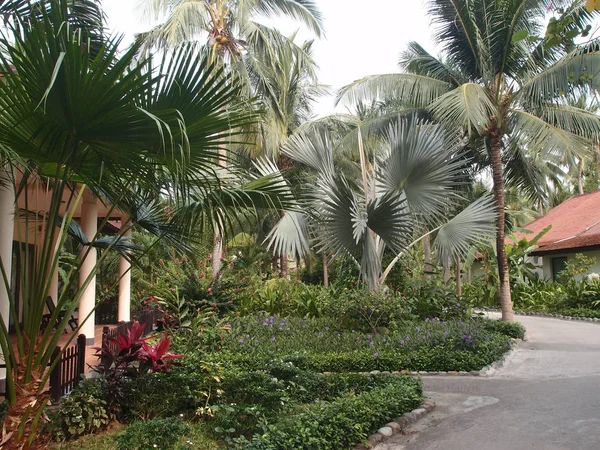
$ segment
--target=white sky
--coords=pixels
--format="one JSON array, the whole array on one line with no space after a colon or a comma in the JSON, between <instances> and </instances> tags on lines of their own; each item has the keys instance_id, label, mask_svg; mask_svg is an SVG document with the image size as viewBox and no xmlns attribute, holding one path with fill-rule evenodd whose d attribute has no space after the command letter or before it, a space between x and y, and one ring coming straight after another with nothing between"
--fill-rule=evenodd
<instances>
[{"instance_id":1,"label":"white sky","mask_svg":"<svg viewBox=\"0 0 600 450\"><path fill-rule=\"evenodd\" d=\"M431 39L432 31L429 18L425 16L424 0L372 0L368 2L361 0L318 0L319 6L324 16L326 37L316 41L314 47L315 59L320 68L320 82L336 89L367 75L397 72L397 63L399 55L409 41L414 40L420 43L430 52L435 51ZM141 15L140 0L103 0L104 10L108 17L108 24L113 32L125 34L126 42L131 42L134 33L147 30L150 25L143 22ZM316 107L316 113L321 116L334 112L333 98L323 98ZM284 34L290 34L298 28L297 24L283 20L273 21ZM302 40L311 38L311 34L303 29L299 36Z\"/></svg>"}]
</instances>

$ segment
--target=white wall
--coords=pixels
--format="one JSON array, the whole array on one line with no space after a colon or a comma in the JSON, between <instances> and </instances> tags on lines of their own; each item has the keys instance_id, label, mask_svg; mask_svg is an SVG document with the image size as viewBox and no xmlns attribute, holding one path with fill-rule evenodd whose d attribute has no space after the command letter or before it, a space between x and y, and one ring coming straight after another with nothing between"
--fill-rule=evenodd
<instances>
[{"instance_id":1,"label":"white wall","mask_svg":"<svg viewBox=\"0 0 600 450\"><path fill-rule=\"evenodd\" d=\"M543 263L543 271L545 279L552 280L552 258L563 257L567 257L569 261L575 258L576 253L580 253L584 255L584 256L596 258L596 262L593 266L588 273L600 273L600 250L594 250L592 251L583 251L555 254L542 257ZM575 277L580 279L587 275L587 274L581 276Z\"/></svg>"}]
</instances>

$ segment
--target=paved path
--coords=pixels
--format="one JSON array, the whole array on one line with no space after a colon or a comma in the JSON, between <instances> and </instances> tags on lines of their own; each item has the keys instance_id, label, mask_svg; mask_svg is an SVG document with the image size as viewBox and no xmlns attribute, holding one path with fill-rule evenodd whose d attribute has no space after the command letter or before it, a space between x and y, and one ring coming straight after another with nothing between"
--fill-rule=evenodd
<instances>
[{"instance_id":1,"label":"paved path","mask_svg":"<svg viewBox=\"0 0 600 450\"><path fill-rule=\"evenodd\" d=\"M600 324L564 321L556 319L525 316L517 318L528 329L528 341L518 344L518 348L506 365L491 377L482 378L468 377L441 378L437 377L424 377L425 394L437 403L437 408L405 433L377 446L376 450L513 450L529 449L552 450L600 450Z\"/></svg>"}]
</instances>

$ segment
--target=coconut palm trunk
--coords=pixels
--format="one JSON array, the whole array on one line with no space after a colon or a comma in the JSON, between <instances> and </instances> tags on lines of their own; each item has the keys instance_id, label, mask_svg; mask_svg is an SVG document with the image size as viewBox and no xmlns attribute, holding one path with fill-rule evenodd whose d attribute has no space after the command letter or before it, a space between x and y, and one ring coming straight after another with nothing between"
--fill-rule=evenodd
<instances>
[{"instance_id":1,"label":"coconut palm trunk","mask_svg":"<svg viewBox=\"0 0 600 450\"><path fill-rule=\"evenodd\" d=\"M498 292L502 315L502 320L511 322L514 321L511 296L509 270L505 245L505 207L503 167L501 154L502 144L502 136L500 130L496 130L490 133L490 138L491 148L490 155L493 183L493 193L496 209L496 232L497 264L499 275L499 287Z\"/></svg>"},{"instance_id":2,"label":"coconut palm trunk","mask_svg":"<svg viewBox=\"0 0 600 450\"><path fill-rule=\"evenodd\" d=\"M584 159L580 158L578 164L578 184L579 194L582 195L584 194L583 172L583 160Z\"/></svg>"},{"instance_id":3,"label":"coconut palm trunk","mask_svg":"<svg viewBox=\"0 0 600 450\"><path fill-rule=\"evenodd\" d=\"M428 281L431 280L431 274L432 270L431 261L431 244L429 235L427 230L425 230L425 235L423 239L424 266L424 279Z\"/></svg>"}]
</instances>

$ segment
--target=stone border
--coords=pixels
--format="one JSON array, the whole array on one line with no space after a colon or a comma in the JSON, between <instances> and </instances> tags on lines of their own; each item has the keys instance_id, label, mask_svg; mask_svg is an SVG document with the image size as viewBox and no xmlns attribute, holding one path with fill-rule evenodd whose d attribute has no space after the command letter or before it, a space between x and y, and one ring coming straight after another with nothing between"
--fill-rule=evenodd
<instances>
[{"instance_id":1,"label":"stone border","mask_svg":"<svg viewBox=\"0 0 600 450\"><path fill-rule=\"evenodd\" d=\"M433 401L425 401L420 407L408 412L388 423L369 437L365 443L361 443L355 446L353 450L370 450L380 443L385 441L394 435L401 432L416 422L434 409L436 405Z\"/></svg>"},{"instance_id":2,"label":"stone border","mask_svg":"<svg viewBox=\"0 0 600 450\"><path fill-rule=\"evenodd\" d=\"M573 321L581 321L591 323L600 323L600 318L581 317L573 316L567 316L563 315L544 312L528 311L518 311L516 310L512 312L516 315L525 316L531 316L553 318L562 320ZM501 312L501 310L492 308L488 308L484 309L480 309L481 312Z\"/></svg>"}]
</instances>

